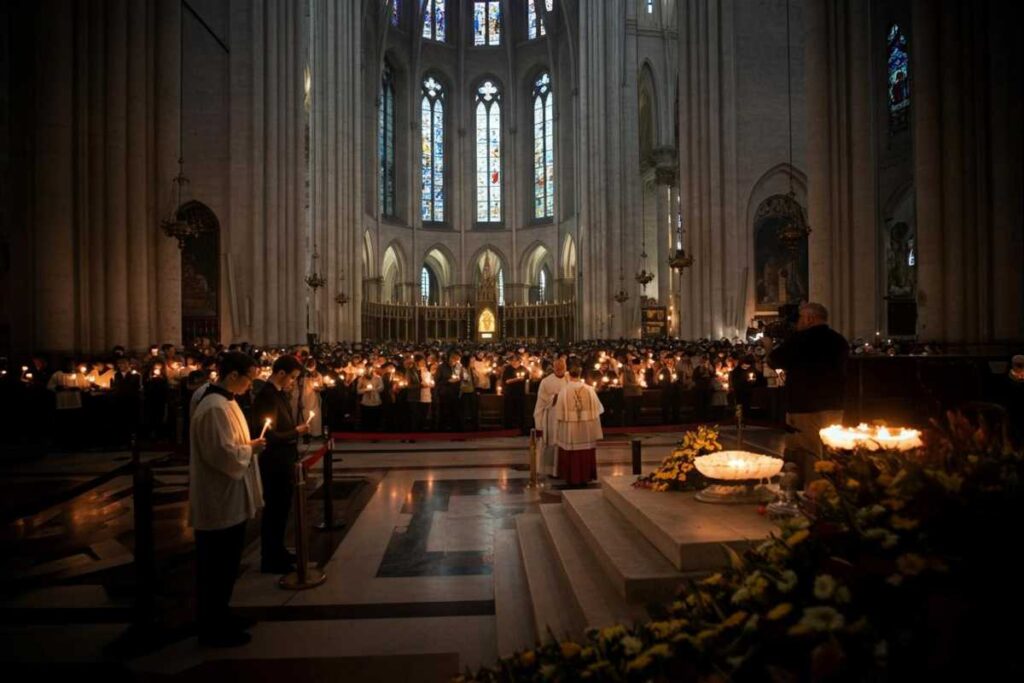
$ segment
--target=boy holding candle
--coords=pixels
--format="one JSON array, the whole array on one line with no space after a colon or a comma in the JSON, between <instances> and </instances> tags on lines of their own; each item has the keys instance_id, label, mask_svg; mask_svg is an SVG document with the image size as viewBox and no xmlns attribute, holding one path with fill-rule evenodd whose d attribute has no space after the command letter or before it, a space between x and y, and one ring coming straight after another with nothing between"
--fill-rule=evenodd
<instances>
[{"instance_id":1,"label":"boy holding candle","mask_svg":"<svg viewBox=\"0 0 1024 683\"><path fill-rule=\"evenodd\" d=\"M263 493L257 455L266 441L251 438L248 424L234 397L248 392L251 384L250 369L256 364L252 358L239 352L228 352L222 358L220 378L205 391L196 408L190 435L191 451L190 462L189 523L196 531L199 642L203 645L218 647L240 646L249 642L251 638L230 616L229 605L244 546L246 524L263 505Z\"/></svg>"},{"instance_id":2,"label":"boy holding candle","mask_svg":"<svg viewBox=\"0 0 1024 683\"><path fill-rule=\"evenodd\" d=\"M252 431L264 428L265 421L269 419L271 425L265 432L267 446L260 458L259 466L264 493L265 506L261 522L261 571L265 573L286 574L294 569L295 557L285 548L284 539L294 486L294 466L298 459L298 438L309 431L308 425L297 420L291 406L290 393L296 389L296 381L302 371L302 365L294 355L281 355L273 364L271 374L254 401L252 415Z\"/></svg>"}]
</instances>

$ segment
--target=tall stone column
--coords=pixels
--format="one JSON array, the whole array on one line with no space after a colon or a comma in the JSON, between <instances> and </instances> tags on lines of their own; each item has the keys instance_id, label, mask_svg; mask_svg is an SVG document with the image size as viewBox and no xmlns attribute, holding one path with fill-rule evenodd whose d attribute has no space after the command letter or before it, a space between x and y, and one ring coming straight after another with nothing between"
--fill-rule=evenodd
<instances>
[{"instance_id":1,"label":"tall stone column","mask_svg":"<svg viewBox=\"0 0 1024 683\"><path fill-rule=\"evenodd\" d=\"M152 264L149 243L151 235L157 230L157 207L149 205L153 190L149 174L151 155L149 115L151 111L149 62L152 45L152 5L148 3L128 2L127 57L127 74L126 93L127 107L126 162L127 281L128 335L124 342L134 349L141 349L153 339L151 319L155 312L150 304L150 272Z\"/></svg>"},{"instance_id":2,"label":"tall stone column","mask_svg":"<svg viewBox=\"0 0 1024 683\"><path fill-rule=\"evenodd\" d=\"M653 247L649 245L648 250L651 255L651 265L657 276L657 297L661 305L671 306L673 295L668 258L674 250L674 231L675 219L674 188L676 181L675 161L676 157L676 149L665 148L662 154L655 172L656 227Z\"/></svg>"},{"instance_id":3,"label":"tall stone column","mask_svg":"<svg viewBox=\"0 0 1024 683\"><path fill-rule=\"evenodd\" d=\"M39 77L36 82L45 81L62 87L39 87L35 93L36 131L33 216L33 255L35 266L35 346L40 349L71 351L78 345L75 285L75 264L72 217L74 209L73 186L73 134L74 30L75 6L60 0L46 0L36 9L34 30L38 36L47 35L49 40L36 42L35 59L36 74L46 74L46 79Z\"/></svg>"},{"instance_id":4,"label":"tall stone column","mask_svg":"<svg viewBox=\"0 0 1024 683\"><path fill-rule=\"evenodd\" d=\"M831 325L848 336L873 336L880 323L880 294L878 288L878 229L871 96L871 42L868 0L809 0L805 7L807 19L806 39L808 130L808 217L812 231L809 238L810 298L829 307Z\"/></svg>"},{"instance_id":5,"label":"tall stone column","mask_svg":"<svg viewBox=\"0 0 1024 683\"><path fill-rule=\"evenodd\" d=\"M732 318L728 318L727 281L737 269L727 267L728 245L739 243L736 196L735 119L735 81L733 73L733 2L729 0L681 0L678 4L679 40L679 145L680 198L688 251L694 257L694 265L682 273L682 299L678 313L682 321L682 335L691 338L706 336L719 337L732 332Z\"/></svg>"},{"instance_id":6,"label":"tall stone column","mask_svg":"<svg viewBox=\"0 0 1024 683\"><path fill-rule=\"evenodd\" d=\"M128 252L127 193L128 149L127 130L128 11L127 0L114 0L106 5L105 19L107 24L106 66L107 70L105 150L106 181L105 252L105 301L107 348L113 343L125 344L129 341L128 276L128 262L133 255Z\"/></svg>"},{"instance_id":7,"label":"tall stone column","mask_svg":"<svg viewBox=\"0 0 1024 683\"><path fill-rule=\"evenodd\" d=\"M937 4L918 0L912 4L913 42L910 46L914 135L916 205L919 242L919 335L920 339L970 344L1019 339L1024 331L1024 281L1020 266L1023 253L1021 196L1024 191L1021 166L1022 56L1019 41L1010 27L1020 27L1022 12L1019 3L950 1Z\"/></svg>"},{"instance_id":8,"label":"tall stone column","mask_svg":"<svg viewBox=\"0 0 1024 683\"><path fill-rule=\"evenodd\" d=\"M362 12L360 3L337 3L326 0L313 0L311 29L313 85L310 146L318 152L313 158L311 174L316 190L313 194L311 209L321 254L321 269L327 279L326 287L319 291L320 306L325 312L325 327L321 332L326 340L359 339L361 323L360 307L362 278L361 271L361 220L364 204L362 194L362 133L361 114L364 101L362 89ZM352 303L340 308L334 302L334 296L341 290L340 277L344 273L344 286Z\"/></svg>"},{"instance_id":9,"label":"tall stone column","mask_svg":"<svg viewBox=\"0 0 1024 683\"><path fill-rule=\"evenodd\" d=\"M154 86L155 90L155 128L154 132L156 204L162 212L172 205L172 180L177 174L180 149L180 40L182 3L178 0L156 0L156 30ZM155 286L151 289L157 295L150 305L155 312L155 341L177 343L181 342L181 255L176 242L154 229L155 241Z\"/></svg>"}]
</instances>

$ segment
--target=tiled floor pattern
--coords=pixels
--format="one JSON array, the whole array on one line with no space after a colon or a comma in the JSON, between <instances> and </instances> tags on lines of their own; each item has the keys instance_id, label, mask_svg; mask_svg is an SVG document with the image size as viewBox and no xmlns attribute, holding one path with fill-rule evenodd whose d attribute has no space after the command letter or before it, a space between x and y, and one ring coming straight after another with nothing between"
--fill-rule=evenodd
<instances>
[{"instance_id":1,"label":"tiled floor pattern","mask_svg":"<svg viewBox=\"0 0 1024 683\"><path fill-rule=\"evenodd\" d=\"M249 670L253 661L316 661L327 671L350 658L360 674L350 680L403 680L387 677L388 659L398 655L427 657L421 680L443 680L458 668L494 661L496 656L493 572L495 531L511 528L516 514L533 511L541 500L557 500L558 488L549 486L542 492L526 489L526 439L504 439L497 443L452 444L452 449L416 449L414 444L342 444L335 465L340 477L365 477L370 483L367 503L323 567L328 581L312 591L288 592L277 587L276 577L258 573L258 542L250 545L244 561L246 568L236 585L233 604L240 613L258 619L252 644L233 650L203 650L192 637L183 637L146 655L121 663L131 675L179 674L190 679ZM54 583L7 596L0 605L0 635L6 655L22 662L104 662L104 648L125 629L123 623L91 623L84 619L23 625L13 618L30 610L107 610L106 614L127 614L125 601L111 598L101 585ZM130 499L119 498L125 482L113 478L51 516L50 524L65 524L65 530L47 530L47 522L34 522L33 532L16 539L21 545L35 543L49 534L60 537L77 516L95 520L93 527L120 529L131 521ZM170 468L160 473L158 490L170 514L166 524L177 524L178 543L188 535L181 521L181 496L187 495L187 472ZM598 449L599 474L627 474L630 461L629 437L616 435ZM644 470L648 470L668 454L678 434L642 434ZM92 542L84 553L91 563L124 556L115 537ZM769 452L780 451L780 434L752 428L746 432L747 445ZM724 446L734 446L735 438L723 432ZM82 560L61 558L71 570Z\"/></svg>"}]
</instances>

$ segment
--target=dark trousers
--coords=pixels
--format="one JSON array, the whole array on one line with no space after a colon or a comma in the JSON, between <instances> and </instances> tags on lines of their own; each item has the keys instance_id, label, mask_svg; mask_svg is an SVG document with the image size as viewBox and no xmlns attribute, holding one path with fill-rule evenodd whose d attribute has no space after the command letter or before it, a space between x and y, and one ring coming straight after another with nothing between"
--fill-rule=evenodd
<instances>
[{"instance_id":1,"label":"dark trousers","mask_svg":"<svg viewBox=\"0 0 1024 683\"><path fill-rule=\"evenodd\" d=\"M524 395L513 392L506 392L504 399L504 420L506 428L522 429L523 425L523 416L525 400Z\"/></svg>"},{"instance_id":2,"label":"dark trousers","mask_svg":"<svg viewBox=\"0 0 1024 683\"><path fill-rule=\"evenodd\" d=\"M412 432L418 432L424 431L427 425L427 417L430 404L425 402L410 402L408 405L412 408L411 412L412 420Z\"/></svg>"},{"instance_id":3,"label":"dark trousers","mask_svg":"<svg viewBox=\"0 0 1024 683\"><path fill-rule=\"evenodd\" d=\"M367 406L363 405L361 408L361 430L369 432L378 431L380 424L380 416L381 410L380 406Z\"/></svg>"},{"instance_id":4,"label":"dark trousers","mask_svg":"<svg viewBox=\"0 0 1024 683\"><path fill-rule=\"evenodd\" d=\"M440 430L445 431L457 432L461 430L458 393L447 393L440 397Z\"/></svg>"},{"instance_id":5,"label":"dark trousers","mask_svg":"<svg viewBox=\"0 0 1024 683\"><path fill-rule=\"evenodd\" d=\"M246 522L217 530L195 530L197 557L197 614L200 634L214 634L223 631L228 624L230 617L229 605L239 568L245 540Z\"/></svg>"},{"instance_id":6,"label":"dark trousers","mask_svg":"<svg viewBox=\"0 0 1024 683\"><path fill-rule=\"evenodd\" d=\"M395 403L384 403L381 407L381 412L382 424L385 431L392 432L400 431L400 426L398 420L397 408Z\"/></svg>"},{"instance_id":7,"label":"dark trousers","mask_svg":"<svg viewBox=\"0 0 1024 683\"><path fill-rule=\"evenodd\" d=\"M259 461L265 506L262 512L261 525L261 558L264 563L275 563L287 561L289 554L285 546L284 540L294 489L294 456L289 453L281 454L268 451L263 454Z\"/></svg>"},{"instance_id":8,"label":"dark trousers","mask_svg":"<svg viewBox=\"0 0 1024 683\"><path fill-rule=\"evenodd\" d=\"M672 414L673 406L677 406L678 402L673 395L674 392L669 388L663 388L661 398L661 424L675 424Z\"/></svg>"},{"instance_id":9,"label":"dark trousers","mask_svg":"<svg viewBox=\"0 0 1024 683\"><path fill-rule=\"evenodd\" d=\"M475 431L479 429L479 398L476 392L464 393L460 395L459 402L462 419L462 423L468 431Z\"/></svg>"},{"instance_id":10,"label":"dark trousers","mask_svg":"<svg viewBox=\"0 0 1024 683\"><path fill-rule=\"evenodd\" d=\"M640 420L640 413L642 400L642 396L625 396L624 401L626 424L629 426L635 426L639 424Z\"/></svg>"}]
</instances>

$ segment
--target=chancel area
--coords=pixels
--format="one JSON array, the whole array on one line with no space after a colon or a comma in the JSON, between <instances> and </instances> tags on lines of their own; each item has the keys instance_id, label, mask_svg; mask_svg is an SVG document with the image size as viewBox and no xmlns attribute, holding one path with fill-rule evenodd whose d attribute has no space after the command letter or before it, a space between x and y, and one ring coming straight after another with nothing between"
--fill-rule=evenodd
<instances>
[{"instance_id":1,"label":"chancel area","mask_svg":"<svg viewBox=\"0 0 1024 683\"><path fill-rule=\"evenodd\" d=\"M1000 0L10 0L0 5L0 651L10 681L80 674L101 680L574 681L863 681L1021 678L1013 621L1024 603L1012 547L1024 472L1024 5Z\"/></svg>"}]
</instances>

